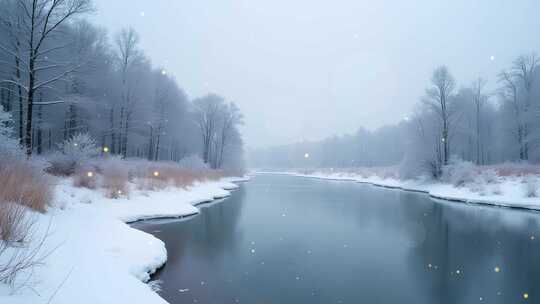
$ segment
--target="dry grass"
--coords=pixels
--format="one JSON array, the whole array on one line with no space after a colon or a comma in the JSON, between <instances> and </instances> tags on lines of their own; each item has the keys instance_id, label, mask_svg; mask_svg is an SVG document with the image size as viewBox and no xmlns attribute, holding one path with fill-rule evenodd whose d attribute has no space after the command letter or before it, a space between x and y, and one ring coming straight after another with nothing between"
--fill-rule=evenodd
<instances>
[{"instance_id":1,"label":"dry grass","mask_svg":"<svg viewBox=\"0 0 540 304\"><path fill-rule=\"evenodd\" d=\"M217 180L225 176L221 171L212 170L196 171L175 166L167 165L154 165L143 171L138 171L135 181L139 189L156 191L163 189L169 186L186 189L196 183L211 180Z\"/></svg>"},{"instance_id":2,"label":"dry grass","mask_svg":"<svg viewBox=\"0 0 540 304\"><path fill-rule=\"evenodd\" d=\"M540 175L540 165L520 164L501 164L499 165L485 166L479 167L479 170L484 170L491 169L496 171L498 176L504 177L507 176L519 176L536 175Z\"/></svg>"},{"instance_id":3,"label":"dry grass","mask_svg":"<svg viewBox=\"0 0 540 304\"><path fill-rule=\"evenodd\" d=\"M151 191L158 191L170 187L186 189L198 182L211 181L218 180L227 176L242 176L243 172L229 170L225 171L204 169L198 170L185 168L177 163L171 162L151 162L143 160L124 160L117 158L95 160L84 169L78 169L73 177L74 186L95 189L100 188L104 189L107 197L112 198L117 198L129 195L131 185L134 185L138 190Z\"/></svg>"},{"instance_id":4,"label":"dry grass","mask_svg":"<svg viewBox=\"0 0 540 304\"><path fill-rule=\"evenodd\" d=\"M91 189L96 189L98 185L98 174L96 169L94 168L88 167L86 168L82 168L78 169L73 177L73 184L75 187L79 187Z\"/></svg>"},{"instance_id":5,"label":"dry grass","mask_svg":"<svg viewBox=\"0 0 540 304\"><path fill-rule=\"evenodd\" d=\"M26 211L27 209L23 206L18 204L6 202L0 202L0 240L11 244L15 243L19 243L23 242L26 236L29 229L27 224Z\"/></svg>"},{"instance_id":6,"label":"dry grass","mask_svg":"<svg viewBox=\"0 0 540 304\"><path fill-rule=\"evenodd\" d=\"M46 175L40 170L21 160L15 160L11 161L4 161L0 162L0 202L17 202L36 211L43 212L46 210L48 204L52 197L52 185Z\"/></svg>"},{"instance_id":7,"label":"dry grass","mask_svg":"<svg viewBox=\"0 0 540 304\"><path fill-rule=\"evenodd\" d=\"M107 197L116 199L121 197L125 197L129 196L130 191L129 182L129 178L130 178L128 169L124 166L120 166L116 164L112 163L105 163L99 170L102 174L102 182L101 184L105 191Z\"/></svg>"},{"instance_id":8,"label":"dry grass","mask_svg":"<svg viewBox=\"0 0 540 304\"><path fill-rule=\"evenodd\" d=\"M0 256L3 260L0 264L0 283L13 284L18 274L39 264L39 256L44 239L35 247L29 248L27 243L32 236L33 227L35 220L28 211L31 209L40 212L45 212L52 197L52 186L46 174L25 160L16 158L5 158L0 161Z\"/></svg>"}]
</instances>

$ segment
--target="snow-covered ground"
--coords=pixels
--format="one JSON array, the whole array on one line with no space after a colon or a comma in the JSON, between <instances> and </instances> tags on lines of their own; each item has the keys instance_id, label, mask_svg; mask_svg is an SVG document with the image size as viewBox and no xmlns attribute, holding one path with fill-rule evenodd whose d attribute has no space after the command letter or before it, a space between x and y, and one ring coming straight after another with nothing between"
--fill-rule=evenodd
<instances>
[{"instance_id":1,"label":"snow-covered ground","mask_svg":"<svg viewBox=\"0 0 540 304\"><path fill-rule=\"evenodd\" d=\"M540 197L527 197L527 182L526 177L520 176L515 176L497 177L493 180L488 182L479 182L468 184L458 187L448 183L439 183L422 180L401 180L394 178L382 178L375 175L365 176L349 172L322 172L299 173L297 172L257 172L260 174L284 174L302 177L324 179L329 180L350 181L370 184L376 186L428 193L433 198L477 204L483 204L526 209L540 210ZM540 183L540 176L529 176L528 178L536 179L536 183Z\"/></svg>"},{"instance_id":2,"label":"snow-covered ground","mask_svg":"<svg viewBox=\"0 0 540 304\"><path fill-rule=\"evenodd\" d=\"M171 217L183 217L198 213L197 204L228 196L230 191L238 187L233 182L245 181L245 178L227 178L217 182L199 183L186 190L172 188L157 192L132 191L129 199L108 199L98 191L73 187L70 180L62 180L56 188L55 203L46 214L35 214L35 231L31 245L36 246L44 239L44 244L38 254L41 263L18 276L15 288L0 285L0 304L39 304L51 303L55 304L142 303L146 304L165 303L147 284L151 274L166 263L167 255L164 243L151 235L132 228L126 223L148 218Z\"/></svg>"}]
</instances>

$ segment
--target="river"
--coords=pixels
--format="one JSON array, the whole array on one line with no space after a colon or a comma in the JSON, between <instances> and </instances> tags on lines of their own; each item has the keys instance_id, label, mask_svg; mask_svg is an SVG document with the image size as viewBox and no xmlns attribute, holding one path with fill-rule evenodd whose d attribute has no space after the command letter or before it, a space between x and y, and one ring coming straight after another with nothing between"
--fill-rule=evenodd
<instances>
[{"instance_id":1,"label":"river","mask_svg":"<svg viewBox=\"0 0 540 304\"><path fill-rule=\"evenodd\" d=\"M432 200L427 195L388 189L350 182L329 181L277 175L257 175L249 182L244 184L227 199L203 206L200 214L186 220L163 220L138 223L135 227L153 234L165 242L169 256L166 266L155 275L155 279L162 281L160 295L171 303L312 303L413 303L417 304L448 303L540 303L540 213Z\"/></svg>"}]
</instances>

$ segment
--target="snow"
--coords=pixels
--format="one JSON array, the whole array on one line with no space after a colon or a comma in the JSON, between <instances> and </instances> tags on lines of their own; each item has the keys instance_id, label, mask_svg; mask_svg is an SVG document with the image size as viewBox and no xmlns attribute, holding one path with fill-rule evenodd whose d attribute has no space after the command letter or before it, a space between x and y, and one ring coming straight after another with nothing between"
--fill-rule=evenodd
<instances>
[{"instance_id":1,"label":"snow","mask_svg":"<svg viewBox=\"0 0 540 304\"><path fill-rule=\"evenodd\" d=\"M164 243L151 235L132 228L126 223L149 218L183 217L199 213L195 205L229 196L229 191L239 187L232 182L246 181L246 178L227 178L219 181L199 183L187 189L170 188L159 192L144 192L133 189L129 199L108 199L98 191L72 187L71 180L61 180L55 189L55 203L46 214L35 214L36 224L31 246L35 246L46 236L40 255L42 264L19 276L14 288L0 284L0 303L16 304L43 303L65 304L130 303L167 303L146 284L152 274L167 261L167 253Z\"/></svg>"},{"instance_id":2,"label":"snow","mask_svg":"<svg viewBox=\"0 0 540 304\"><path fill-rule=\"evenodd\" d=\"M282 174L301 177L340 181L349 181L369 184L374 186L426 193L433 198L467 203L491 205L507 207L540 210L540 197L527 197L525 184L528 177L518 176L514 176L496 177L496 181L491 183L478 181L474 183L458 187L448 183L432 182L425 180L402 180L394 178L382 178L375 175L367 176L363 176L359 174L340 172L314 172L308 173L282 172L256 172L259 174ZM540 180L540 177L535 176L536 180Z\"/></svg>"}]
</instances>

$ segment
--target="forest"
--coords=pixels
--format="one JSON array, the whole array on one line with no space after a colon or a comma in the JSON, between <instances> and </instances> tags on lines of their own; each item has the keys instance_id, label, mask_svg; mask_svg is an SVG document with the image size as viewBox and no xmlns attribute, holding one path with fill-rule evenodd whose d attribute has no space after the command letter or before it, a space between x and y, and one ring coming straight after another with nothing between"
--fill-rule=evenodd
<instances>
[{"instance_id":1,"label":"forest","mask_svg":"<svg viewBox=\"0 0 540 304\"><path fill-rule=\"evenodd\" d=\"M190 98L166 67L155 66L141 48L139 34L129 26L113 34L85 20L86 15L94 12L95 8L90 0L48 1L26 1L2 0L0 7L0 102L3 108L12 118L9 123L20 146L24 148L26 155L48 155L58 151L58 145L79 134L87 134L102 148L102 152L127 158L137 157L155 161L177 161L192 155L199 155L211 168L236 168L242 166L242 139L237 127L244 122L239 107L216 94Z\"/></svg>"}]
</instances>

